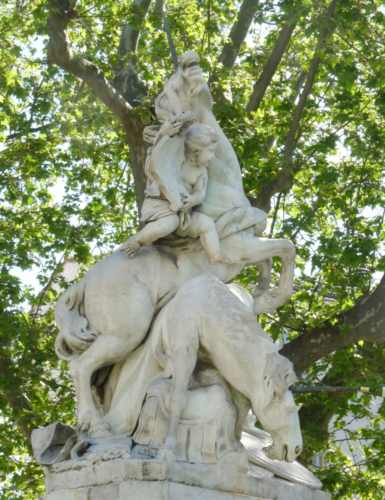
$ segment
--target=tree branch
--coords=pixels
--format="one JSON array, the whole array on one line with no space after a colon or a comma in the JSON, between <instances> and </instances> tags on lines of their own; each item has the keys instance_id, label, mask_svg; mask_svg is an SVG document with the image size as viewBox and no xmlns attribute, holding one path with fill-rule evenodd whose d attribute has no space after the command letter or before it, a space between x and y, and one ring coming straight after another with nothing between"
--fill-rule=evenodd
<instances>
[{"instance_id":1,"label":"tree branch","mask_svg":"<svg viewBox=\"0 0 385 500\"><path fill-rule=\"evenodd\" d=\"M135 66L137 48L141 30L144 24L144 21L150 6L152 0L135 0L132 5L131 10L131 14L129 22L125 22L122 27L118 52L118 58L119 62L116 71L116 77L114 83L115 87L125 98L130 104L134 106L140 103L143 97L146 93L145 85L139 80Z\"/></svg>"},{"instance_id":2,"label":"tree branch","mask_svg":"<svg viewBox=\"0 0 385 500\"><path fill-rule=\"evenodd\" d=\"M327 322L319 327L304 333L289 343L283 346L281 353L292 361L296 369L301 372L307 369L316 361L338 350L349 346L361 340L371 343L385 343L385 338L385 273L374 292L361 298L353 308L339 316L336 322Z\"/></svg>"},{"instance_id":3,"label":"tree branch","mask_svg":"<svg viewBox=\"0 0 385 500\"><path fill-rule=\"evenodd\" d=\"M134 0L132 7L131 19L129 23L125 23L122 28L122 32L119 49L119 55L124 56L128 54L136 53L141 29L143 27L144 21L150 6L152 0Z\"/></svg>"},{"instance_id":4,"label":"tree branch","mask_svg":"<svg viewBox=\"0 0 385 500\"><path fill-rule=\"evenodd\" d=\"M163 9L162 14L163 28L166 35L170 51L172 61L173 61L174 70L176 70L178 66L178 58L175 46L171 32L167 15L165 11Z\"/></svg>"},{"instance_id":5,"label":"tree branch","mask_svg":"<svg viewBox=\"0 0 385 500\"><path fill-rule=\"evenodd\" d=\"M266 211L270 210L271 199L274 194L278 192L287 192L291 187L293 183L296 170L296 166L293 160L293 154L299 138L300 132L300 125L308 98L310 96L327 41L334 30L335 26L335 21L334 17L336 8L337 0L332 0L327 9L322 19L320 33L316 48L308 70L304 86L293 114L292 121L288 132L286 136L282 162L282 166L274 179L264 185L257 198L257 206Z\"/></svg>"},{"instance_id":6,"label":"tree branch","mask_svg":"<svg viewBox=\"0 0 385 500\"><path fill-rule=\"evenodd\" d=\"M65 260L65 251L63 253L56 263L54 268L46 283L37 295L35 302L32 306L30 312L30 316L34 322L40 314L40 310L44 300L46 293L51 289L60 270Z\"/></svg>"},{"instance_id":7,"label":"tree branch","mask_svg":"<svg viewBox=\"0 0 385 500\"><path fill-rule=\"evenodd\" d=\"M129 146L131 155L130 160L130 166L134 177L136 201L139 213L144 199L145 185L146 181L144 171L144 166L146 154L146 147L143 138L143 125L141 121L137 121L134 132L130 126L125 127L126 139Z\"/></svg>"},{"instance_id":8,"label":"tree branch","mask_svg":"<svg viewBox=\"0 0 385 500\"><path fill-rule=\"evenodd\" d=\"M264 96L267 89L288 46L293 32L299 17L297 16L290 20L282 27L275 45L263 69L260 77L254 85L252 94L246 107L246 111L251 112L257 109Z\"/></svg>"},{"instance_id":9,"label":"tree branch","mask_svg":"<svg viewBox=\"0 0 385 500\"><path fill-rule=\"evenodd\" d=\"M49 0L49 7L48 30L49 37L48 48L48 62L51 64L56 64L88 84L98 98L100 98L109 109L124 122L130 121L132 107L105 78L99 68L89 61L81 57L72 55L65 32L65 31L71 19L76 16L75 8L76 0L60 1L62 0Z\"/></svg>"},{"instance_id":10,"label":"tree branch","mask_svg":"<svg viewBox=\"0 0 385 500\"><path fill-rule=\"evenodd\" d=\"M243 2L238 13L237 19L233 25L229 35L229 40L225 45L219 58L219 61L227 68L232 68L239 53L241 46L245 39L254 16L259 6L258 0L243 0Z\"/></svg>"},{"instance_id":11,"label":"tree branch","mask_svg":"<svg viewBox=\"0 0 385 500\"><path fill-rule=\"evenodd\" d=\"M136 196L139 211L143 200L144 192L144 174L143 170L144 160L144 148L142 134L143 125L139 117L134 114L132 107L129 103L113 85L107 81L101 71L94 64L83 58L73 55L69 46L65 31L71 19L76 16L75 8L76 0L49 0L48 32L49 36L48 51L48 62L57 65L86 82L95 94L121 121L124 127L127 142L130 146L132 157L131 165L134 176ZM136 46L138 35L131 33L125 49Z\"/></svg>"},{"instance_id":12,"label":"tree branch","mask_svg":"<svg viewBox=\"0 0 385 500\"><path fill-rule=\"evenodd\" d=\"M380 389L384 389L385 385L379 384L372 386L340 386L321 384L315 385L295 385L291 387L291 391L296 394L324 393L341 393L364 392L376 392Z\"/></svg>"}]
</instances>

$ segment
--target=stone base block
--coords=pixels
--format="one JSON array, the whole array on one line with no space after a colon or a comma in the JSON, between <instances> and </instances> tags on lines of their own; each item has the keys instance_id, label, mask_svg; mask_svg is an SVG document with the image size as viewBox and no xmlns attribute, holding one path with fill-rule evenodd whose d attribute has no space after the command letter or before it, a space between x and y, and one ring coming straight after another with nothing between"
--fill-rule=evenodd
<instances>
[{"instance_id":1,"label":"stone base block","mask_svg":"<svg viewBox=\"0 0 385 500\"><path fill-rule=\"evenodd\" d=\"M183 462L168 463L158 460L123 458L68 461L46 468L46 482L47 494L44 500L274 500L329 500L330 496L324 492L274 477L272 473L253 465L248 471L236 466L215 464L191 464Z\"/></svg>"},{"instance_id":2,"label":"stone base block","mask_svg":"<svg viewBox=\"0 0 385 500\"><path fill-rule=\"evenodd\" d=\"M119 485L113 484L105 486L86 488L82 488L78 490L58 490L48 495L45 500L266 500L261 497L249 496L233 494L166 481L162 482L140 481L131 480L122 483Z\"/></svg>"}]
</instances>

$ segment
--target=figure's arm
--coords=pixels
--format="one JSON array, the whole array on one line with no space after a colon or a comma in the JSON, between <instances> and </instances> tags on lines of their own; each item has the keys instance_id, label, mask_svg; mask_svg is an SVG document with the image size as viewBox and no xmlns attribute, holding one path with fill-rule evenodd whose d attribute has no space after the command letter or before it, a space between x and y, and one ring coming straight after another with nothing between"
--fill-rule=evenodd
<instances>
[{"instance_id":1,"label":"figure's arm","mask_svg":"<svg viewBox=\"0 0 385 500\"><path fill-rule=\"evenodd\" d=\"M182 112L165 121L161 126L154 140L155 145L161 138L166 136L171 137L178 134L181 130L181 129L186 127L194 121L194 114L191 112Z\"/></svg>"},{"instance_id":2,"label":"figure's arm","mask_svg":"<svg viewBox=\"0 0 385 500\"><path fill-rule=\"evenodd\" d=\"M176 213L177 212L183 207L183 202L182 202L180 194L171 190L169 190L166 184L163 184L159 183L160 190L163 196L169 201L171 210Z\"/></svg>"},{"instance_id":3,"label":"figure's arm","mask_svg":"<svg viewBox=\"0 0 385 500\"><path fill-rule=\"evenodd\" d=\"M169 147L170 143L169 144L170 138L167 136L163 136L155 146L152 152L149 168L150 175L151 175L158 185L161 194L163 198L169 201L171 210L176 213L181 209L183 205L179 191L175 188L177 187L175 180L172 176L175 176L175 172L166 170L159 171L156 164L163 164L167 158L168 154L172 154Z\"/></svg>"},{"instance_id":4,"label":"figure's arm","mask_svg":"<svg viewBox=\"0 0 385 500\"><path fill-rule=\"evenodd\" d=\"M174 121L167 121L163 123L156 136L154 142L155 144L159 142L163 137L171 137L179 133L180 130L183 124L182 122L177 120L172 120Z\"/></svg>"},{"instance_id":5,"label":"figure's arm","mask_svg":"<svg viewBox=\"0 0 385 500\"><path fill-rule=\"evenodd\" d=\"M154 171L153 175L158 184L160 192L165 199L169 201L171 210L176 213L182 208L183 204L180 194L172 189L168 188L167 182L163 182L162 178Z\"/></svg>"}]
</instances>

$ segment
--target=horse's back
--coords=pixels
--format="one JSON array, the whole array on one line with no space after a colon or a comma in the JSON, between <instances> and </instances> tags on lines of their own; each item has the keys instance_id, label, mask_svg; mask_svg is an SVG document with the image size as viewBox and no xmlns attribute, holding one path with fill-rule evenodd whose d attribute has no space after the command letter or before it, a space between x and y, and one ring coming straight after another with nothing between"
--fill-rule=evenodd
<instances>
[{"instance_id":1,"label":"horse's back","mask_svg":"<svg viewBox=\"0 0 385 500\"><path fill-rule=\"evenodd\" d=\"M156 252L152 252L151 257L144 252L140 255L130 258L124 252L115 252L98 263L86 274L86 283L84 307L85 314L94 330L106 335L113 335L119 337L126 337L133 349L142 342L146 334L155 310L157 290L155 280L149 277L156 272L158 258Z\"/></svg>"}]
</instances>

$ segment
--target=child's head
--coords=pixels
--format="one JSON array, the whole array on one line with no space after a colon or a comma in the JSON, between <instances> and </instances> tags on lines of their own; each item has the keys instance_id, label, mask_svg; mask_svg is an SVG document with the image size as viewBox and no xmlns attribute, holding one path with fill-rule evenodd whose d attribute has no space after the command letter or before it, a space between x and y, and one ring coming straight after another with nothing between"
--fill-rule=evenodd
<instances>
[{"instance_id":1,"label":"child's head","mask_svg":"<svg viewBox=\"0 0 385 500\"><path fill-rule=\"evenodd\" d=\"M185 148L186 156L190 161L192 163L198 166L207 166L215 154L215 151L217 147L218 137L215 131L207 125L199 123L194 123L188 127L185 133Z\"/></svg>"}]
</instances>

